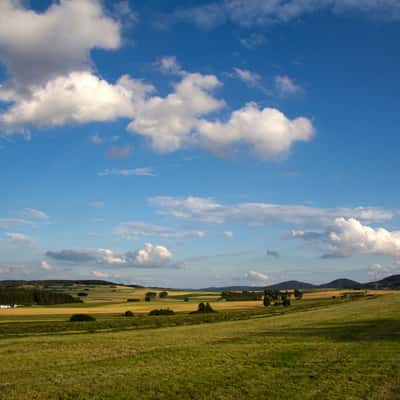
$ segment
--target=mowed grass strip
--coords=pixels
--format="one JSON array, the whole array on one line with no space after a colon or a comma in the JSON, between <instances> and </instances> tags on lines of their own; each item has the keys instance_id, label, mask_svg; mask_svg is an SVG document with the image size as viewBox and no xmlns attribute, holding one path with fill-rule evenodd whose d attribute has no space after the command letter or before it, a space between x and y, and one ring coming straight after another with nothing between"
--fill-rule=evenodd
<instances>
[{"instance_id":1,"label":"mowed grass strip","mask_svg":"<svg viewBox=\"0 0 400 400\"><path fill-rule=\"evenodd\" d=\"M216 324L186 326L136 331L56 336L30 337L0 340L0 399L254 399L394 399L400 398L400 295L387 295L346 302L312 310L295 312L273 317L224 322Z\"/></svg>"}]
</instances>

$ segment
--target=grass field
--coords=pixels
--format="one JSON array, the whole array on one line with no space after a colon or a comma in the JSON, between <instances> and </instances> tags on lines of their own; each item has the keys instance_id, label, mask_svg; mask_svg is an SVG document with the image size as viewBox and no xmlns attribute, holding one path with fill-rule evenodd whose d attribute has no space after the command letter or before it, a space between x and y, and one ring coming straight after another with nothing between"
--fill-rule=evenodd
<instances>
[{"instance_id":1,"label":"grass field","mask_svg":"<svg viewBox=\"0 0 400 400\"><path fill-rule=\"evenodd\" d=\"M248 304L246 310L226 310L209 316L180 314L170 317L137 316L130 319L116 314L98 314L97 322L75 323L65 322L65 315L19 315L6 317L3 313L0 335L0 399L287 399L400 399L400 293L387 293L381 296L365 297L356 300L324 298L297 301L285 310L281 307L255 308ZM62 308L45 308L60 312Z\"/></svg>"}]
</instances>

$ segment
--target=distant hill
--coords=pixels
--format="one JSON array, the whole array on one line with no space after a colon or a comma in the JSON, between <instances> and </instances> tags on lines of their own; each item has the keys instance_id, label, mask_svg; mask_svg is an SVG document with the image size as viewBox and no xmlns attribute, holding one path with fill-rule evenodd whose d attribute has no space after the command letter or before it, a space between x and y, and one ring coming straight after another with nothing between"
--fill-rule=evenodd
<instances>
[{"instance_id":1,"label":"distant hill","mask_svg":"<svg viewBox=\"0 0 400 400\"><path fill-rule=\"evenodd\" d=\"M320 288L326 288L345 289L357 289L362 287L363 285L356 281L348 279L342 279L344 278L340 279L337 279L330 282L317 286Z\"/></svg>"},{"instance_id":2,"label":"distant hill","mask_svg":"<svg viewBox=\"0 0 400 400\"><path fill-rule=\"evenodd\" d=\"M266 286L252 286L242 285L234 286L214 287L210 287L199 290L206 291L248 291L261 291L266 289L277 290L301 289L310 289L318 286L309 283L293 280L287 281Z\"/></svg>"},{"instance_id":3,"label":"distant hill","mask_svg":"<svg viewBox=\"0 0 400 400\"><path fill-rule=\"evenodd\" d=\"M266 287L266 289L279 290L300 289L309 289L316 288L316 286L312 284L304 282L293 280L289 280L291 281L286 281L279 283L270 285Z\"/></svg>"},{"instance_id":4,"label":"distant hill","mask_svg":"<svg viewBox=\"0 0 400 400\"><path fill-rule=\"evenodd\" d=\"M398 275L392 275L378 281L374 282L370 282L364 285L363 286L363 287L371 289L376 289L374 288L381 289L400 289L400 274L396 274Z\"/></svg>"},{"instance_id":5,"label":"distant hill","mask_svg":"<svg viewBox=\"0 0 400 400\"><path fill-rule=\"evenodd\" d=\"M248 286L244 285L238 286L212 287L199 290L208 291L241 291L245 290L250 291L258 291L268 289L276 290L305 289L360 289L400 289L400 274L390 276L378 281L374 282L361 283L354 280L343 278L337 279L330 282L319 285L310 284L310 283L293 280L278 283L267 286Z\"/></svg>"}]
</instances>

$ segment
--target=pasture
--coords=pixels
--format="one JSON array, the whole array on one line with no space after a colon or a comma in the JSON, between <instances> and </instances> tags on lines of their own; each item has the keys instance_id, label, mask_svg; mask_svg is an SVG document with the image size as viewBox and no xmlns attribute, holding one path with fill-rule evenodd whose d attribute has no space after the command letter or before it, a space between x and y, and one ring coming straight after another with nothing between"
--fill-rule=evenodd
<instances>
[{"instance_id":1,"label":"pasture","mask_svg":"<svg viewBox=\"0 0 400 400\"><path fill-rule=\"evenodd\" d=\"M262 307L259 302L230 302L243 304L231 304L218 301L215 293L192 293L194 299L185 302L179 297L181 293L170 294L171 298L156 300L152 302L127 303L125 295L145 296L142 289L119 289L107 298L110 288L93 289L85 303L76 306L31 307L0 311L0 399L261 399L398 399L400 391L400 292L379 292L383 295L341 299L338 292L326 291L320 296L294 301L290 307ZM208 315L189 315L183 311L195 309L199 299L213 298L212 304L220 312ZM98 319L94 322L69 323L65 311L80 312L87 309ZM143 314L147 309L160 308L165 305L181 313L171 316L152 317ZM135 317L125 318L118 311L132 309L135 313Z\"/></svg>"}]
</instances>

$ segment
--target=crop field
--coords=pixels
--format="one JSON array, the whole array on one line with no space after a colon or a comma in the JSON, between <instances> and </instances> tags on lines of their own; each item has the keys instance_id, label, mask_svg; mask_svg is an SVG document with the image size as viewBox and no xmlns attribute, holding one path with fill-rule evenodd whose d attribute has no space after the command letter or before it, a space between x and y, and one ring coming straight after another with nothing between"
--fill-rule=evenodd
<instances>
[{"instance_id":1,"label":"crop field","mask_svg":"<svg viewBox=\"0 0 400 400\"><path fill-rule=\"evenodd\" d=\"M380 291L381 295L342 298L340 293L312 297L294 301L290 307L262 307L259 302L219 302L215 294L192 293L195 298L185 302L179 297L151 302L127 303L122 291L131 289L118 289L107 299L110 288L93 289L84 304L74 308L70 306L32 307L0 311L0 399L233 399L400 399L400 293ZM149 316L139 312L130 318L118 314L119 310L145 311L143 307L160 308L165 305L182 312L172 316ZM216 297L212 303L220 312L208 315L185 314L177 305L194 310L200 297L204 301L207 297ZM89 308L98 319L93 322L69 323L64 311L81 312ZM144 296L144 290L132 289L128 296ZM25 314L14 314L25 309ZM40 309L39 314L29 312Z\"/></svg>"}]
</instances>

